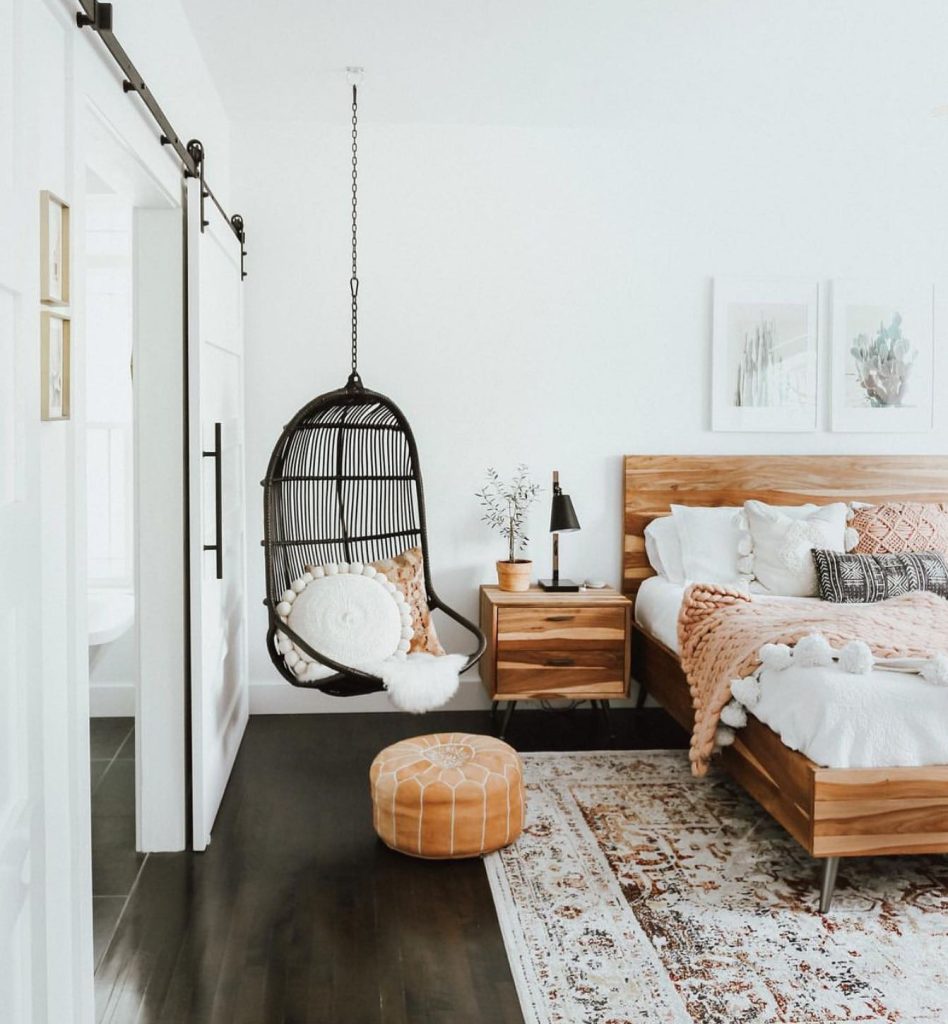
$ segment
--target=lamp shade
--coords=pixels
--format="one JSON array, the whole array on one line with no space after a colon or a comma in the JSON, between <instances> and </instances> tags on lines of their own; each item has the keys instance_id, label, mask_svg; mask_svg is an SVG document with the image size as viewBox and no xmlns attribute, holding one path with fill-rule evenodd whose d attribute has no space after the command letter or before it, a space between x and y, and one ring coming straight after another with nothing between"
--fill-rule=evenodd
<instances>
[{"instance_id":1,"label":"lamp shade","mask_svg":"<svg viewBox=\"0 0 948 1024\"><path fill-rule=\"evenodd\" d=\"M552 499L550 527L550 533L572 532L580 530L580 525L569 495L555 490Z\"/></svg>"}]
</instances>

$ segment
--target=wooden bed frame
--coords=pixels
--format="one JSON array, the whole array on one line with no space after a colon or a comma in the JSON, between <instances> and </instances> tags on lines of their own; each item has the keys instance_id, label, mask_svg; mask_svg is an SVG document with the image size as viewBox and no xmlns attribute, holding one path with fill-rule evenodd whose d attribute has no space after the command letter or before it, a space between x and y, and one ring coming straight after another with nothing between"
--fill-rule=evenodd
<instances>
[{"instance_id":1,"label":"wooden bed frame","mask_svg":"<svg viewBox=\"0 0 948 1024\"><path fill-rule=\"evenodd\" d=\"M820 910L829 910L840 856L948 852L948 765L915 768L827 769L785 746L772 730L749 714L747 726L737 732L735 743L722 751L721 764L812 856L824 859ZM644 529L653 519L669 513L671 504L714 506L740 505L748 498L784 505L841 501L948 501L948 456L813 456L625 456L624 465L623 591L634 600L640 584L654 573L645 554ZM632 677L689 732L693 723L690 693L676 653L633 623L632 636Z\"/></svg>"}]
</instances>

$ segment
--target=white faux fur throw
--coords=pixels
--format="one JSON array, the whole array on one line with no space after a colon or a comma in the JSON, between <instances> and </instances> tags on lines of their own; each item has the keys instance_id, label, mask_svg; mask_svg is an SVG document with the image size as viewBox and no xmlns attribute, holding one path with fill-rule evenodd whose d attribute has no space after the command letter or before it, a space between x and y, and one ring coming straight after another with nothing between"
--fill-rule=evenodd
<instances>
[{"instance_id":1,"label":"white faux fur throw","mask_svg":"<svg viewBox=\"0 0 948 1024\"><path fill-rule=\"evenodd\" d=\"M401 710L413 713L423 713L443 706L455 695L459 684L459 674L467 660L466 655L450 654L438 656L419 652L408 655L404 660L387 660L378 664L374 669L382 678L392 703Z\"/></svg>"}]
</instances>

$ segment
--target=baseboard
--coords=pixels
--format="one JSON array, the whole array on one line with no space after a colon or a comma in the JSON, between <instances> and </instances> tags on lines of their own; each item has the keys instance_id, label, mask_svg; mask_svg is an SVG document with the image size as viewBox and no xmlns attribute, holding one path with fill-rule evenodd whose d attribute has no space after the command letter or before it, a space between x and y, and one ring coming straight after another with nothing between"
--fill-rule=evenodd
<instances>
[{"instance_id":1,"label":"baseboard","mask_svg":"<svg viewBox=\"0 0 948 1024\"><path fill-rule=\"evenodd\" d=\"M135 717L136 688L134 683L108 682L99 682L91 681L90 686L90 717L96 718L103 717Z\"/></svg>"},{"instance_id":2,"label":"baseboard","mask_svg":"<svg viewBox=\"0 0 948 1024\"><path fill-rule=\"evenodd\" d=\"M378 712L391 712L396 710L384 692L349 698L336 698L311 690L295 687L278 680L258 681L250 683L249 702L250 714L288 714ZM90 687L90 717L133 717L135 713L135 683L91 682ZM444 710L486 710L491 705L479 677L464 678L455 697ZM627 707L632 705L632 700L611 700L612 707ZM523 707L536 707L538 702L528 701L523 703ZM653 707L655 703L650 697L646 704Z\"/></svg>"},{"instance_id":3,"label":"baseboard","mask_svg":"<svg viewBox=\"0 0 948 1024\"><path fill-rule=\"evenodd\" d=\"M332 697L313 690L295 687L280 680L258 680L250 684L250 715L350 713L362 712L381 713L397 711L384 692L349 698ZM457 695L443 710L487 710L490 706L489 699L479 677L462 678ZM629 698L610 701L611 706L618 708L634 706ZM535 701L524 701L521 706L527 708L541 706Z\"/></svg>"},{"instance_id":4,"label":"baseboard","mask_svg":"<svg viewBox=\"0 0 948 1024\"><path fill-rule=\"evenodd\" d=\"M295 687L280 680L267 681L257 680L250 683L250 714L309 714L371 712L391 712L397 710L384 692L346 698L331 697L318 691ZM462 678L457 694L444 710L481 710L489 708L490 703L479 677Z\"/></svg>"}]
</instances>

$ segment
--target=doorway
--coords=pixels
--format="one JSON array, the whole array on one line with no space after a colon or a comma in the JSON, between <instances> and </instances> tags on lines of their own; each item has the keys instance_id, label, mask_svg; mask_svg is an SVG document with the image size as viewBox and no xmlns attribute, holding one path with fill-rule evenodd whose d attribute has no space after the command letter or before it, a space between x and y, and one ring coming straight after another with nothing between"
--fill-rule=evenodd
<instances>
[{"instance_id":1,"label":"doorway","mask_svg":"<svg viewBox=\"0 0 948 1024\"><path fill-rule=\"evenodd\" d=\"M99 963L138 877L145 856L136 850L135 755L135 716L138 675L134 557L135 531L133 440L134 422L133 371L133 196L114 186L93 167L86 167L83 239L85 275L85 417L88 631L92 837L93 929L95 964Z\"/></svg>"},{"instance_id":2,"label":"doorway","mask_svg":"<svg viewBox=\"0 0 948 1024\"><path fill-rule=\"evenodd\" d=\"M94 966L100 966L150 852L182 850L186 842L186 762L187 606L186 539L184 269L182 196L171 196L105 117L90 104L82 120L83 192L77 246L82 266L80 320L82 360L76 369L81 388L80 446L85 456L84 488L77 489L77 515L85 524L85 553L79 573L85 577L89 705Z\"/></svg>"}]
</instances>

